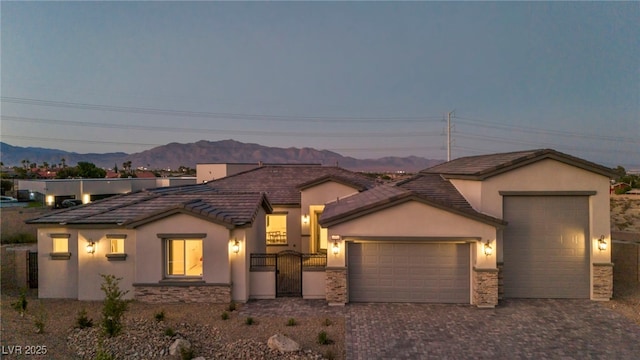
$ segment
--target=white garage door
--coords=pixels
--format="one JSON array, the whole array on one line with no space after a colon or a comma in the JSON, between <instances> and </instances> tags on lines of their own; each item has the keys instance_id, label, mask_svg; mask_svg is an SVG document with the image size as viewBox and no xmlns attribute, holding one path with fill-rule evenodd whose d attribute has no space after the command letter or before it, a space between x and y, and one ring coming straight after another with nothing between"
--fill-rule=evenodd
<instances>
[{"instance_id":1,"label":"white garage door","mask_svg":"<svg viewBox=\"0 0 640 360\"><path fill-rule=\"evenodd\" d=\"M470 303L470 251L469 244L420 243L371 243L350 243L348 249L349 297L350 302L412 302L435 303Z\"/></svg>"},{"instance_id":2,"label":"white garage door","mask_svg":"<svg viewBox=\"0 0 640 360\"><path fill-rule=\"evenodd\" d=\"M503 241L504 263L504 296L512 298L589 298L590 294L588 243L589 205L587 196L504 196L504 219L509 222L504 231Z\"/></svg>"}]
</instances>

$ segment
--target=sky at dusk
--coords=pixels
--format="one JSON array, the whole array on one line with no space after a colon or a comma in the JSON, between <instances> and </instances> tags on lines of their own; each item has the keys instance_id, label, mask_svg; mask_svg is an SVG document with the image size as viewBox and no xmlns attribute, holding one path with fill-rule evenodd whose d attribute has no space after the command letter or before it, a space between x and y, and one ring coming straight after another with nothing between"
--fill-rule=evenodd
<instances>
[{"instance_id":1,"label":"sky at dusk","mask_svg":"<svg viewBox=\"0 0 640 360\"><path fill-rule=\"evenodd\" d=\"M640 167L640 2L274 2L0 2L1 35L1 141L12 145L51 148L82 153L137 152L173 142L185 143L231 139L270 146L327 149L358 158L413 155L436 159L447 159L447 114L451 112L451 157L541 148L551 148L608 166Z\"/></svg>"}]
</instances>

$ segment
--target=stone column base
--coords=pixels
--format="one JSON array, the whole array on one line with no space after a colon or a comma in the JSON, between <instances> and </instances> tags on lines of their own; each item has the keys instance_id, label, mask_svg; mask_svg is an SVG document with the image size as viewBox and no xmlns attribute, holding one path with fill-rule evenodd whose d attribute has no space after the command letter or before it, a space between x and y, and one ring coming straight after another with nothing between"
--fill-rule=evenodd
<instances>
[{"instance_id":1,"label":"stone column base","mask_svg":"<svg viewBox=\"0 0 640 360\"><path fill-rule=\"evenodd\" d=\"M610 300L613 294L613 263L593 263L593 291L592 300L602 300L606 301Z\"/></svg>"},{"instance_id":2,"label":"stone column base","mask_svg":"<svg viewBox=\"0 0 640 360\"><path fill-rule=\"evenodd\" d=\"M326 299L329 305L345 305L348 301L347 276L347 268L326 268Z\"/></svg>"},{"instance_id":3,"label":"stone column base","mask_svg":"<svg viewBox=\"0 0 640 360\"><path fill-rule=\"evenodd\" d=\"M480 308L494 308L498 303L498 269L485 269L473 268L473 294L472 303Z\"/></svg>"}]
</instances>

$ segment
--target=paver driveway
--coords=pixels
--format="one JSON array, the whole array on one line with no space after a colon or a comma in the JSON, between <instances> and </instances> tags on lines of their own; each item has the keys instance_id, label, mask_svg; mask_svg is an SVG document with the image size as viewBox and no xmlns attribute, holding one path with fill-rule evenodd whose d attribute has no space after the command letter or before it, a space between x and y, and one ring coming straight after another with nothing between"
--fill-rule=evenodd
<instances>
[{"instance_id":1,"label":"paver driveway","mask_svg":"<svg viewBox=\"0 0 640 360\"><path fill-rule=\"evenodd\" d=\"M592 301L586 300L568 300L528 299L524 300L503 300L496 309L480 309L467 305L397 304L347 304L346 309L346 339L347 359L569 359L640 359L640 327L628 319Z\"/></svg>"}]
</instances>

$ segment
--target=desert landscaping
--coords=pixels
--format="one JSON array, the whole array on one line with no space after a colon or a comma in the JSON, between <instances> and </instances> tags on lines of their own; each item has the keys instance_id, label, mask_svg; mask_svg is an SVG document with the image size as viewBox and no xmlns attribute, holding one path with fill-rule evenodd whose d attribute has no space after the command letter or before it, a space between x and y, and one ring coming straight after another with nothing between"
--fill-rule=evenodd
<instances>
[{"instance_id":1,"label":"desert landscaping","mask_svg":"<svg viewBox=\"0 0 640 360\"><path fill-rule=\"evenodd\" d=\"M1 340L3 356L9 358L21 358L7 354L18 349L11 346L21 346L22 358L42 359L56 358L103 359L194 358L200 356L206 359L345 359L345 319L342 311L337 309L334 315L293 313L285 315L252 317L242 314L243 304L171 304L153 305L131 302L124 318L124 328L121 334L112 338L101 335L100 322L103 303L71 300L37 299L37 288L26 292L27 310L23 316L13 308L21 293L16 289L2 289L2 317ZM611 195L611 230L640 233L640 196ZM624 315L640 325L640 287L636 284L615 282L613 300L599 304ZM299 343L301 350L288 353L282 353L267 346L268 339L275 334L283 334ZM190 341L192 351L179 355L169 356L170 347L178 338ZM94 326L80 328L80 323L87 325L86 320L91 320ZM80 311L86 311L86 318L79 320ZM28 356L24 355L27 349L37 354ZM321 338L327 340L324 345ZM113 357L104 357L108 353Z\"/></svg>"}]
</instances>

